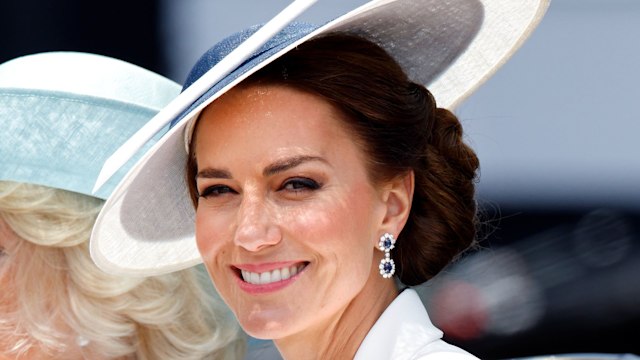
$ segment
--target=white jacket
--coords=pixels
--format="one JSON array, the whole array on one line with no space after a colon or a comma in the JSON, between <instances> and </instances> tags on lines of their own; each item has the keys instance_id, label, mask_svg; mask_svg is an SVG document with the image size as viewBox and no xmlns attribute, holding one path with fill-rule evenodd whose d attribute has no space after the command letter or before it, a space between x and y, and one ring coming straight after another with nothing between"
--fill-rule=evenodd
<instances>
[{"instance_id":1,"label":"white jacket","mask_svg":"<svg viewBox=\"0 0 640 360\"><path fill-rule=\"evenodd\" d=\"M404 289L383 313L371 329L361 344L353 360L444 360L465 360L478 358L465 351L442 340L443 332L435 327L431 322L427 313L417 293L411 289Z\"/></svg>"}]
</instances>

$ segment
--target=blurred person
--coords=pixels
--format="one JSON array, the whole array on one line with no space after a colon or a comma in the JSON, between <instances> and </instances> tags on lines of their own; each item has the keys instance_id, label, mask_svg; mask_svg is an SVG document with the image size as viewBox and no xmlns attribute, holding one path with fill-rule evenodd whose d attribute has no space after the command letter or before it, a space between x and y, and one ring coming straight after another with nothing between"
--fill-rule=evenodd
<instances>
[{"instance_id":1,"label":"blurred person","mask_svg":"<svg viewBox=\"0 0 640 360\"><path fill-rule=\"evenodd\" d=\"M220 300L208 293L200 272L193 268L166 275L147 277L126 277L109 275L98 269L90 259L88 242L95 219L110 189L108 185L99 195L91 196L90 188L105 158L179 93L179 86L166 78L137 66L115 59L87 53L53 52L20 57L0 65L0 139L0 358L23 359L225 359L242 357L243 348L236 323Z\"/></svg>"},{"instance_id":2,"label":"blurred person","mask_svg":"<svg viewBox=\"0 0 640 360\"><path fill-rule=\"evenodd\" d=\"M474 185L479 164L475 153L464 143L461 123L449 110L502 63L526 37L546 9L546 1L510 2L488 0L479 2L398 0L374 1L320 28L299 23L288 26L220 82L212 83L202 96L183 92L184 107L168 133L126 177L102 209L92 236L92 255L101 268L114 273L163 273L202 259L218 291L248 334L261 339L273 339L284 359L344 358L367 359L476 359L473 355L442 340L443 333L433 326L416 292L407 287L427 282L474 242L476 223ZM185 90L255 31L256 27L231 36L209 50L192 69ZM116 248L134 251L136 255L125 257Z\"/></svg>"}]
</instances>

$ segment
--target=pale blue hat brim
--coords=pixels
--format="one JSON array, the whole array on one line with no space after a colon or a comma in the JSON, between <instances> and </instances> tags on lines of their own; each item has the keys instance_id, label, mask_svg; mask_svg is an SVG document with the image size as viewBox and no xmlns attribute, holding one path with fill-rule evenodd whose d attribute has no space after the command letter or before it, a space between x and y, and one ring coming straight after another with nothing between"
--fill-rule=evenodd
<instances>
[{"instance_id":1,"label":"pale blue hat brim","mask_svg":"<svg viewBox=\"0 0 640 360\"><path fill-rule=\"evenodd\" d=\"M129 137L156 114L158 110L113 100L52 91L16 89L0 89L0 116L2 128L0 135L0 180L36 184L71 191L104 199L109 195L126 172L155 141L150 142L97 193L91 194L92 187L106 158L110 155Z\"/></svg>"},{"instance_id":2,"label":"pale blue hat brim","mask_svg":"<svg viewBox=\"0 0 640 360\"><path fill-rule=\"evenodd\" d=\"M41 185L106 199L130 168L165 132L166 128L148 143L96 194L92 194L93 185L105 160L133 134L137 131L174 98L179 94L180 86L172 81L141 67L116 59L94 54L75 52L49 52L25 56L11 60L0 65L0 181L12 181Z\"/></svg>"}]
</instances>

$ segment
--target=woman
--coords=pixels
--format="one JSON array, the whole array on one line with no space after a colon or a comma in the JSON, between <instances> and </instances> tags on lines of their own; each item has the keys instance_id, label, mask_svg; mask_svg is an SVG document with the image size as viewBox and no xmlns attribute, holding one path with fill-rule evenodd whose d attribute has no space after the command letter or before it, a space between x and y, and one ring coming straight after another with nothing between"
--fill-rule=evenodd
<instances>
[{"instance_id":1,"label":"woman","mask_svg":"<svg viewBox=\"0 0 640 360\"><path fill-rule=\"evenodd\" d=\"M426 330L434 331L414 290L402 291L389 278L396 271L401 282L412 286L426 281L473 241L475 204L472 183L478 163L474 153L462 143L462 131L456 118L448 111L436 108L432 96L421 86L410 82L392 59L377 46L356 36L328 35L307 42L268 65L211 103L200 115L192 137L187 177L196 212L196 239L202 258L217 288L244 328L253 337L273 339L285 359L297 359L316 353L331 358L352 358L356 353L365 360L369 347L360 345L369 332L375 323L382 337L404 331L400 328L389 333L390 324L376 323L381 314L406 322L422 315ZM441 341L428 338L424 347L459 353ZM403 307L413 309L403 320ZM412 342L422 341L421 337L410 335Z\"/></svg>"},{"instance_id":2,"label":"woman","mask_svg":"<svg viewBox=\"0 0 640 360\"><path fill-rule=\"evenodd\" d=\"M186 188L195 212L195 244L217 289L246 331L257 338L273 339L283 358L429 359L475 358L441 340L442 334L431 323L415 291L404 287L426 282L474 242L475 233L474 181L479 162L471 149L463 143L461 125L451 112L435 104L439 97L447 107L458 103L509 55L544 11L544 4L495 2L375 1L319 29L298 24L287 27L247 61L188 105L167 135L129 174L100 214L91 242L97 264L113 272L167 272L193 261L188 237L168 237L147 247L153 253L130 262L110 250L124 234L136 247L155 236L153 226L168 218L172 224L190 221L184 202ZM194 82L246 37L250 31L233 36L212 48L195 66L187 84ZM186 177L165 176L182 163L186 163ZM161 255L170 249L180 252L178 260ZM421 84L428 84L437 90L435 97ZM145 212L146 222L134 216L135 212ZM179 156L182 146L187 148L186 155Z\"/></svg>"},{"instance_id":3,"label":"woman","mask_svg":"<svg viewBox=\"0 0 640 360\"><path fill-rule=\"evenodd\" d=\"M220 301L208 294L197 270L191 269L155 277L125 277L109 275L99 270L90 259L88 243L91 229L108 189L96 198L89 191L103 160L179 92L178 86L171 81L139 67L118 60L92 54L59 52L38 54L19 58L0 65L0 122L3 128L0 145L0 305L0 359L168 359L237 358L243 351L237 327Z\"/></svg>"}]
</instances>

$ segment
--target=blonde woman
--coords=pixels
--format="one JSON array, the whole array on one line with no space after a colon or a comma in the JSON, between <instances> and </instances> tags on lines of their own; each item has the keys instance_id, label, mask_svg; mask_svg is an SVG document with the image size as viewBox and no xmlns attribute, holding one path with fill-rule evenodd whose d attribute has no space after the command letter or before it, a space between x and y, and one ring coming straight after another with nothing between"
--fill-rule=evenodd
<instances>
[{"instance_id":1,"label":"blonde woman","mask_svg":"<svg viewBox=\"0 0 640 360\"><path fill-rule=\"evenodd\" d=\"M91 197L90 189L100 166L107 156L179 92L179 85L152 72L118 60L90 54L61 52L39 54L16 59L0 65L0 123L3 129L0 138L0 305L0 359L234 359L242 356L243 344L239 337L238 327L221 301L206 290L208 280L200 278L201 271L189 269L166 275L147 277L127 277L108 275L98 269L90 259L88 245L91 229L109 189Z\"/></svg>"}]
</instances>

